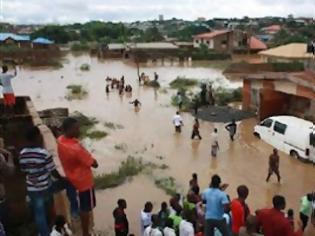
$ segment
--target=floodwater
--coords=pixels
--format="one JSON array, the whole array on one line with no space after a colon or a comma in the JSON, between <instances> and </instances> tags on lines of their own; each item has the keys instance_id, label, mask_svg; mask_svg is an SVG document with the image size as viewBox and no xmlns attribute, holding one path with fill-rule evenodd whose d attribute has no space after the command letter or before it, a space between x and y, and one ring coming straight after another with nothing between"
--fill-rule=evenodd
<instances>
[{"instance_id":1,"label":"floodwater","mask_svg":"<svg viewBox=\"0 0 315 236\"><path fill-rule=\"evenodd\" d=\"M154 212L159 211L161 201L168 201L169 197L161 189L157 189L154 184L154 179L161 177L175 177L179 191L185 192L192 172L198 173L201 188L206 188L212 175L216 173L220 175L223 181L230 184L227 191L231 198L236 197L236 189L239 184L246 184L250 190L248 202L253 212L257 209L271 205L271 199L274 194L283 194L287 199L287 207L295 210L296 217L298 217L298 206L300 197L306 193L314 190L315 171L313 166L299 162L281 153L280 169L283 181L280 185L273 176L269 183L264 182L267 174L268 157L273 148L252 136L253 126L258 122L254 119L250 119L240 122L237 137L235 143L230 143L227 132L223 129L225 124L205 122L201 121L200 131L203 138L200 142L190 140L193 118L189 113L183 113L184 125L182 134L175 134L171 121L176 109L170 106L170 98L176 91L168 89L166 94L148 87L138 86L136 68L130 64L125 64L119 60L106 60L101 62L96 59L85 55L76 57L69 55L63 69L57 70L37 69L39 70L21 69L18 77L14 82L14 88L17 95L26 95L30 96L38 110L57 107L67 107L72 111L77 110L87 115L96 117L100 122L96 127L111 133L107 137L99 141L86 141L85 143L92 152L100 164L95 174L108 173L118 168L121 161L126 159L129 154L151 162L168 165L170 169L155 171L150 175L141 175L118 187L97 192L97 207L95 211L95 225L97 230L112 231L113 226L112 211L115 207L118 198L125 198L128 203L127 213L129 217L131 231L139 236L139 214L145 202L149 200L154 203ZM165 66L157 66L151 65L146 67L142 66L140 70L152 77L155 71L159 74L162 87L167 87L169 82L179 76L183 76L212 81L218 86L233 87L242 86L240 81L229 82L223 75L221 71L210 67L169 65ZM113 91L107 96L105 92L105 77L109 76L119 78L125 74L126 84L131 84L134 88L132 97L119 96L117 91ZM87 99L69 101L64 98L67 91L65 87L70 84L82 84L89 92ZM218 157L214 160L210 156L210 134L214 127L218 128L220 148ZM124 129L110 130L102 125L105 121L123 125ZM143 103L139 112L135 112L134 107L128 103L137 97ZM78 69L83 62L91 64L91 70L87 72L82 72ZM124 144L128 147L125 152L114 149L116 144ZM307 235L315 235L310 230ZM155 158L162 155L162 159Z\"/></svg>"}]
</instances>

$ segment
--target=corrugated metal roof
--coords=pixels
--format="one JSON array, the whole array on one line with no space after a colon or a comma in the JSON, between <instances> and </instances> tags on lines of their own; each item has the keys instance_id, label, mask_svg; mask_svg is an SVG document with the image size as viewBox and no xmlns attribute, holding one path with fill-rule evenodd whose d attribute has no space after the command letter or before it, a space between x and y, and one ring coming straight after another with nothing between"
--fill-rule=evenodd
<instances>
[{"instance_id":1,"label":"corrugated metal roof","mask_svg":"<svg viewBox=\"0 0 315 236\"><path fill-rule=\"evenodd\" d=\"M267 56L271 57L275 57L291 59L307 59L312 57L313 56L309 53L307 53L307 44L303 43L292 43L290 44L289 44L281 46L267 50L259 52L259 55Z\"/></svg>"},{"instance_id":2,"label":"corrugated metal roof","mask_svg":"<svg viewBox=\"0 0 315 236\"><path fill-rule=\"evenodd\" d=\"M33 43L38 44L45 44L49 45L54 43L55 42L48 39L41 37L35 39L34 38Z\"/></svg>"},{"instance_id":3,"label":"corrugated metal roof","mask_svg":"<svg viewBox=\"0 0 315 236\"><path fill-rule=\"evenodd\" d=\"M131 49L178 49L178 46L174 45L173 43L163 42L153 42L149 43L142 43L130 44L127 46Z\"/></svg>"},{"instance_id":4,"label":"corrugated metal roof","mask_svg":"<svg viewBox=\"0 0 315 236\"><path fill-rule=\"evenodd\" d=\"M8 39L9 38L10 38L16 41L30 41L30 36L26 35L19 35L11 33L0 33L0 41L4 41Z\"/></svg>"},{"instance_id":5,"label":"corrugated metal roof","mask_svg":"<svg viewBox=\"0 0 315 236\"><path fill-rule=\"evenodd\" d=\"M111 50L118 50L125 49L125 44L115 43L110 43L112 44L108 44L108 49Z\"/></svg>"}]
</instances>

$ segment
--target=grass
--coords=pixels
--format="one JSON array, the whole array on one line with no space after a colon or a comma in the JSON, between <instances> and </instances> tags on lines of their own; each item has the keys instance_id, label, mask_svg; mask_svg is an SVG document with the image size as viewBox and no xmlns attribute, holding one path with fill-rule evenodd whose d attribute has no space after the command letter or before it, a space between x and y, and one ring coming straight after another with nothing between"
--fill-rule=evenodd
<instances>
[{"instance_id":1,"label":"grass","mask_svg":"<svg viewBox=\"0 0 315 236\"><path fill-rule=\"evenodd\" d=\"M114 171L108 174L97 175L95 178L95 189L99 190L116 187L124 183L131 177L135 176L141 173L144 173L148 175L151 174L154 169L164 170L170 168L164 164L160 165L150 162L143 163L142 158L136 158L132 156L128 156L127 160L122 162L121 163L117 171ZM167 189L171 189L171 185L163 179L158 181L160 186L164 186ZM173 183L174 187L176 185ZM173 178L173 182L175 182L174 180Z\"/></svg>"},{"instance_id":2,"label":"grass","mask_svg":"<svg viewBox=\"0 0 315 236\"><path fill-rule=\"evenodd\" d=\"M90 69L90 65L85 63L81 65L80 68L81 71L89 71Z\"/></svg>"},{"instance_id":3,"label":"grass","mask_svg":"<svg viewBox=\"0 0 315 236\"><path fill-rule=\"evenodd\" d=\"M171 88L176 89L186 89L190 87L194 87L194 86L198 85L198 81L194 79L190 79L183 77L178 77L170 83Z\"/></svg>"},{"instance_id":4,"label":"grass","mask_svg":"<svg viewBox=\"0 0 315 236\"><path fill-rule=\"evenodd\" d=\"M142 159L137 159L131 156L128 156L127 160L122 162L118 170L108 174L104 174L96 176L95 179L95 188L99 190L100 189L114 188L122 184L130 177L136 176L138 174L145 168L145 166L142 161Z\"/></svg>"},{"instance_id":5,"label":"grass","mask_svg":"<svg viewBox=\"0 0 315 236\"><path fill-rule=\"evenodd\" d=\"M80 100L85 98L88 94L87 90L81 85L73 84L67 86L68 91L68 95L66 97L67 100L73 100L75 99Z\"/></svg>"},{"instance_id":6,"label":"grass","mask_svg":"<svg viewBox=\"0 0 315 236\"><path fill-rule=\"evenodd\" d=\"M172 177L163 177L165 178L156 179L155 181L155 185L159 188L165 191L165 193L171 196L173 196L177 193L177 189L175 179Z\"/></svg>"},{"instance_id":7,"label":"grass","mask_svg":"<svg viewBox=\"0 0 315 236\"><path fill-rule=\"evenodd\" d=\"M105 127L113 130L118 129L122 129L125 127L123 125L112 123L114 122L105 122L104 125Z\"/></svg>"},{"instance_id":8,"label":"grass","mask_svg":"<svg viewBox=\"0 0 315 236\"><path fill-rule=\"evenodd\" d=\"M117 150L121 150L120 151L126 152L127 148L128 148L127 145L128 144L122 143L121 144L117 144L113 147Z\"/></svg>"},{"instance_id":9,"label":"grass","mask_svg":"<svg viewBox=\"0 0 315 236\"><path fill-rule=\"evenodd\" d=\"M80 124L80 137L81 139L88 138L96 140L99 140L107 136L108 134L107 132L103 131L96 130L92 130L94 127L98 122L95 117L89 117L77 111L76 111L70 116L78 120Z\"/></svg>"},{"instance_id":10,"label":"grass","mask_svg":"<svg viewBox=\"0 0 315 236\"><path fill-rule=\"evenodd\" d=\"M94 131L87 131L85 135L85 137L87 137L94 140L100 140L108 135L108 133L104 131L100 131L96 130Z\"/></svg>"}]
</instances>

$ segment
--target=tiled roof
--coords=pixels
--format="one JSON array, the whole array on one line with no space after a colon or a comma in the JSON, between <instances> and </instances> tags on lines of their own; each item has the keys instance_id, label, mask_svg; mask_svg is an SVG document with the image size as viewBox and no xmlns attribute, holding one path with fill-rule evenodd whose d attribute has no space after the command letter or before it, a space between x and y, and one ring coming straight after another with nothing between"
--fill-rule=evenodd
<instances>
[{"instance_id":1,"label":"tiled roof","mask_svg":"<svg viewBox=\"0 0 315 236\"><path fill-rule=\"evenodd\" d=\"M205 33L199 34L194 36L194 38L202 38L211 39L221 35L227 34L228 33L232 31L229 30L216 30L216 31Z\"/></svg>"},{"instance_id":2,"label":"tiled roof","mask_svg":"<svg viewBox=\"0 0 315 236\"><path fill-rule=\"evenodd\" d=\"M267 47L265 43L253 36L250 39L250 49L255 50L263 50L267 49Z\"/></svg>"}]
</instances>

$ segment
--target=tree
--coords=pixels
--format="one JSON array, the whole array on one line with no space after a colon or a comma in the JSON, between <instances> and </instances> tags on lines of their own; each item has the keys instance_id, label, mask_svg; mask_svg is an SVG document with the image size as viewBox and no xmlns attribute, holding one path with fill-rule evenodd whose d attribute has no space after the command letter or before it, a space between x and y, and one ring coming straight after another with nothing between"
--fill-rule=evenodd
<instances>
[{"instance_id":1,"label":"tree","mask_svg":"<svg viewBox=\"0 0 315 236\"><path fill-rule=\"evenodd\" d=\"M63 26L55 25L47 25L49 26L44 26L44 27L38 30L31 34L31 38L43 37L53 40L57 43L68 43L71 39L70 34L65 30Z\"/></svg>"}]
</instances>

